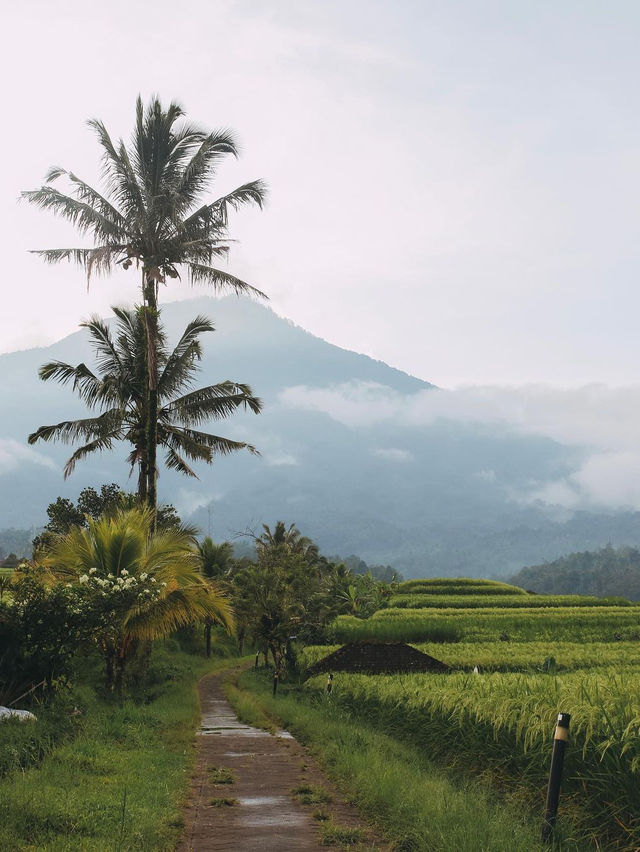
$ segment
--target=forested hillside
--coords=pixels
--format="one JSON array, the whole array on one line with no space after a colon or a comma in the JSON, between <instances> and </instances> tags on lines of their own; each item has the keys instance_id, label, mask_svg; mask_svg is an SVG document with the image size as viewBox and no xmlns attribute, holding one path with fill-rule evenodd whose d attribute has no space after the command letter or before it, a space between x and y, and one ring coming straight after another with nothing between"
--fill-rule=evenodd
<instances>
[{"instance_id":1,"label":"forested hillside","mask_svg":"<svg viewBox=\"0 0 640 852\"><path fill-rule=\"evenodd\" d=\"M536 592L547 594L575 594L605 596L622 596L634 600L640 600L640 550L632 547L615 548L609 546L594 551L576 552L544 564L524 568L511 578L514 583Z\"/></svg>"}]
</instances>

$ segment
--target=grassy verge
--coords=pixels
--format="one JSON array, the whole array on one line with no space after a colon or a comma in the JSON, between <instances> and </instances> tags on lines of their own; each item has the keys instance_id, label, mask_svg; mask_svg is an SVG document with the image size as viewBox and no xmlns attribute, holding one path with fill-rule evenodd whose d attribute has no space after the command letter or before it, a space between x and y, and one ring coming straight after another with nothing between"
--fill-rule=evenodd
<instances>
[{"instance_id":1,"label":"grassy verge","mask_svg":"<svg viewBox=\"0 0 640 852\"><path fill-rule=\"evenodd\" d=\"M174 650L154 650L152 673L153 688L136 702L129 700L123 703L101 700L97 691L85 686L74 693L82 710L74 739L53 746L36 765L23 771L12 771L0 780L0 849L56 851L61 850L173 850L182 828L181 812L194 759L194 730L200 718L196 682L206 672L230 664L226 661L210 661Z\"/></svg>"},{"instance_id":2,"label":"grassy verge","mask_svg":"<svg viewBox=\"0 0 640 852\"><path fill-rule=\"evenodd\" d=\"M242 674L227 695L238 711L244 712L248 721L259 724L260 715L274 719L291 731L312 750L317 759L340 789L393 844L398 852L427 849L438 852L529 852L540 849L540 820L531 818L515 797L500 800L480 783L462 782L434 765L417 750L354 719L332 701L312 702L291 688L282 687L278 696L273 699L267 679L250 671ZM574 850L584 848L578 842L566 837L558 841L555 849Z\"/></svg>"}]
</instances>

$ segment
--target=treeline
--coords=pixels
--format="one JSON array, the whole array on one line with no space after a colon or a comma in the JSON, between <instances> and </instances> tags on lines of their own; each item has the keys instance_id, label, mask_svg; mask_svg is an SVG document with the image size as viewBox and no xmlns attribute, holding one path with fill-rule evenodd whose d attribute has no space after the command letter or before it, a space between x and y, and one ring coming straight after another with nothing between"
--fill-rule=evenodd
<instances>
[{"instance_id":1,"label":"treeline","mask_svg":"<svg viewBox=\"0 0 640 852\"><path fill-rule=\"evenodd\" d=\"M7 528L0 531L0 561L5 559L12 554L18 557L26 557L30 556L32 549L32 542L34 535L34 529L27 529Z\"/></svg>"},{"instance_id":2,"label":"treeline","mask_svg":"<svg viewBox=\"0 0 640 852\"><path fill-rule=\"evenodd\" d=\"M603 597L610 596L619 596L634 600L640 600L640 549L633 547L625 547L615 548L610 545L597 550L573 553L550 562L535 566L525 567L511 578L511 582L541 594L569 594L592 595Z\"/></svg>"}]
</instances>

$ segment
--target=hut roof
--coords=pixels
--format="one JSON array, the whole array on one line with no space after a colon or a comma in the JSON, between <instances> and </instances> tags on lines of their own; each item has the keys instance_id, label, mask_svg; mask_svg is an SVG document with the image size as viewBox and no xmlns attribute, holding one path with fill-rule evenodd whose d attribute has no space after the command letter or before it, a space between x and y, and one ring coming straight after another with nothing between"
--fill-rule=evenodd
<instances>
[{"instance_id":1,"label":"hut roof","mask_svg":"<svg viewBox=\"0 0 640 852\"><path fill-rule=\"evenodd\" d=\"M306 672L308 677L326 672L340 671L375 674L393 673L434 672L447 672L451 670L448 665L402 642L385 642L364 641L349 643L312 665Z\"/></svg>"}]
</instances>

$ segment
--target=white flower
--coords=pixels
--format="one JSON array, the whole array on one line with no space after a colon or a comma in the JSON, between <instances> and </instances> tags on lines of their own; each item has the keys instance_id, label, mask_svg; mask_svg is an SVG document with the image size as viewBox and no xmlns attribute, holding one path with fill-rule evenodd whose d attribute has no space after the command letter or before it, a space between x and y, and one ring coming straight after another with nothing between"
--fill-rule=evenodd
<instances>
[{"instance_id":1,"label":"white flower","mask_svg":"<svg viewBox=\"0 0 640 852\"><path fill-rule=\"evenodd\" d=\"M84 574L80 576L79 581L80 584L85 584L88 582L89 578L87 574Z\"/></svg>"},{"instance_id":2,"label":"white flower","mask_svg":"<svg viewBox=\"0 0 640 852\"><path fill-rule=\"evenodd\" d=\"M144 582L145 581L146 581L148 577L148 573L144 572L140 574L140 580Z\"/></svg>"},{"instance_id":3,"label":"white flower","mask_svg":"<svg viewBox=\"0 0 640 852\"><path fill-rule=\"evenodd\" d=\"M121 570L120 574L122 577L126 577L130 574L129 573L126 569L122 569L124 570Z\"/></svg>"},{"instance_id":4,"label":"white flower","mask_svg":"<svg viewBox=\"0 0 640 852\"><path fill-rule=\"evenodd\" d=\"M151 577L150 582L155 584L156 583L156 579L153 577Z\"/></svg>"},{"instance_id":5,"label":"white flower","mask_svg":"<svg viewBox=\"0 0 640 852\"><path fill-rule=\"evenodd\" d=\"M89 575L93 575L97 572L97 568L93 567L90 569L89 570Z\"/></svg>"}]
</instances>

